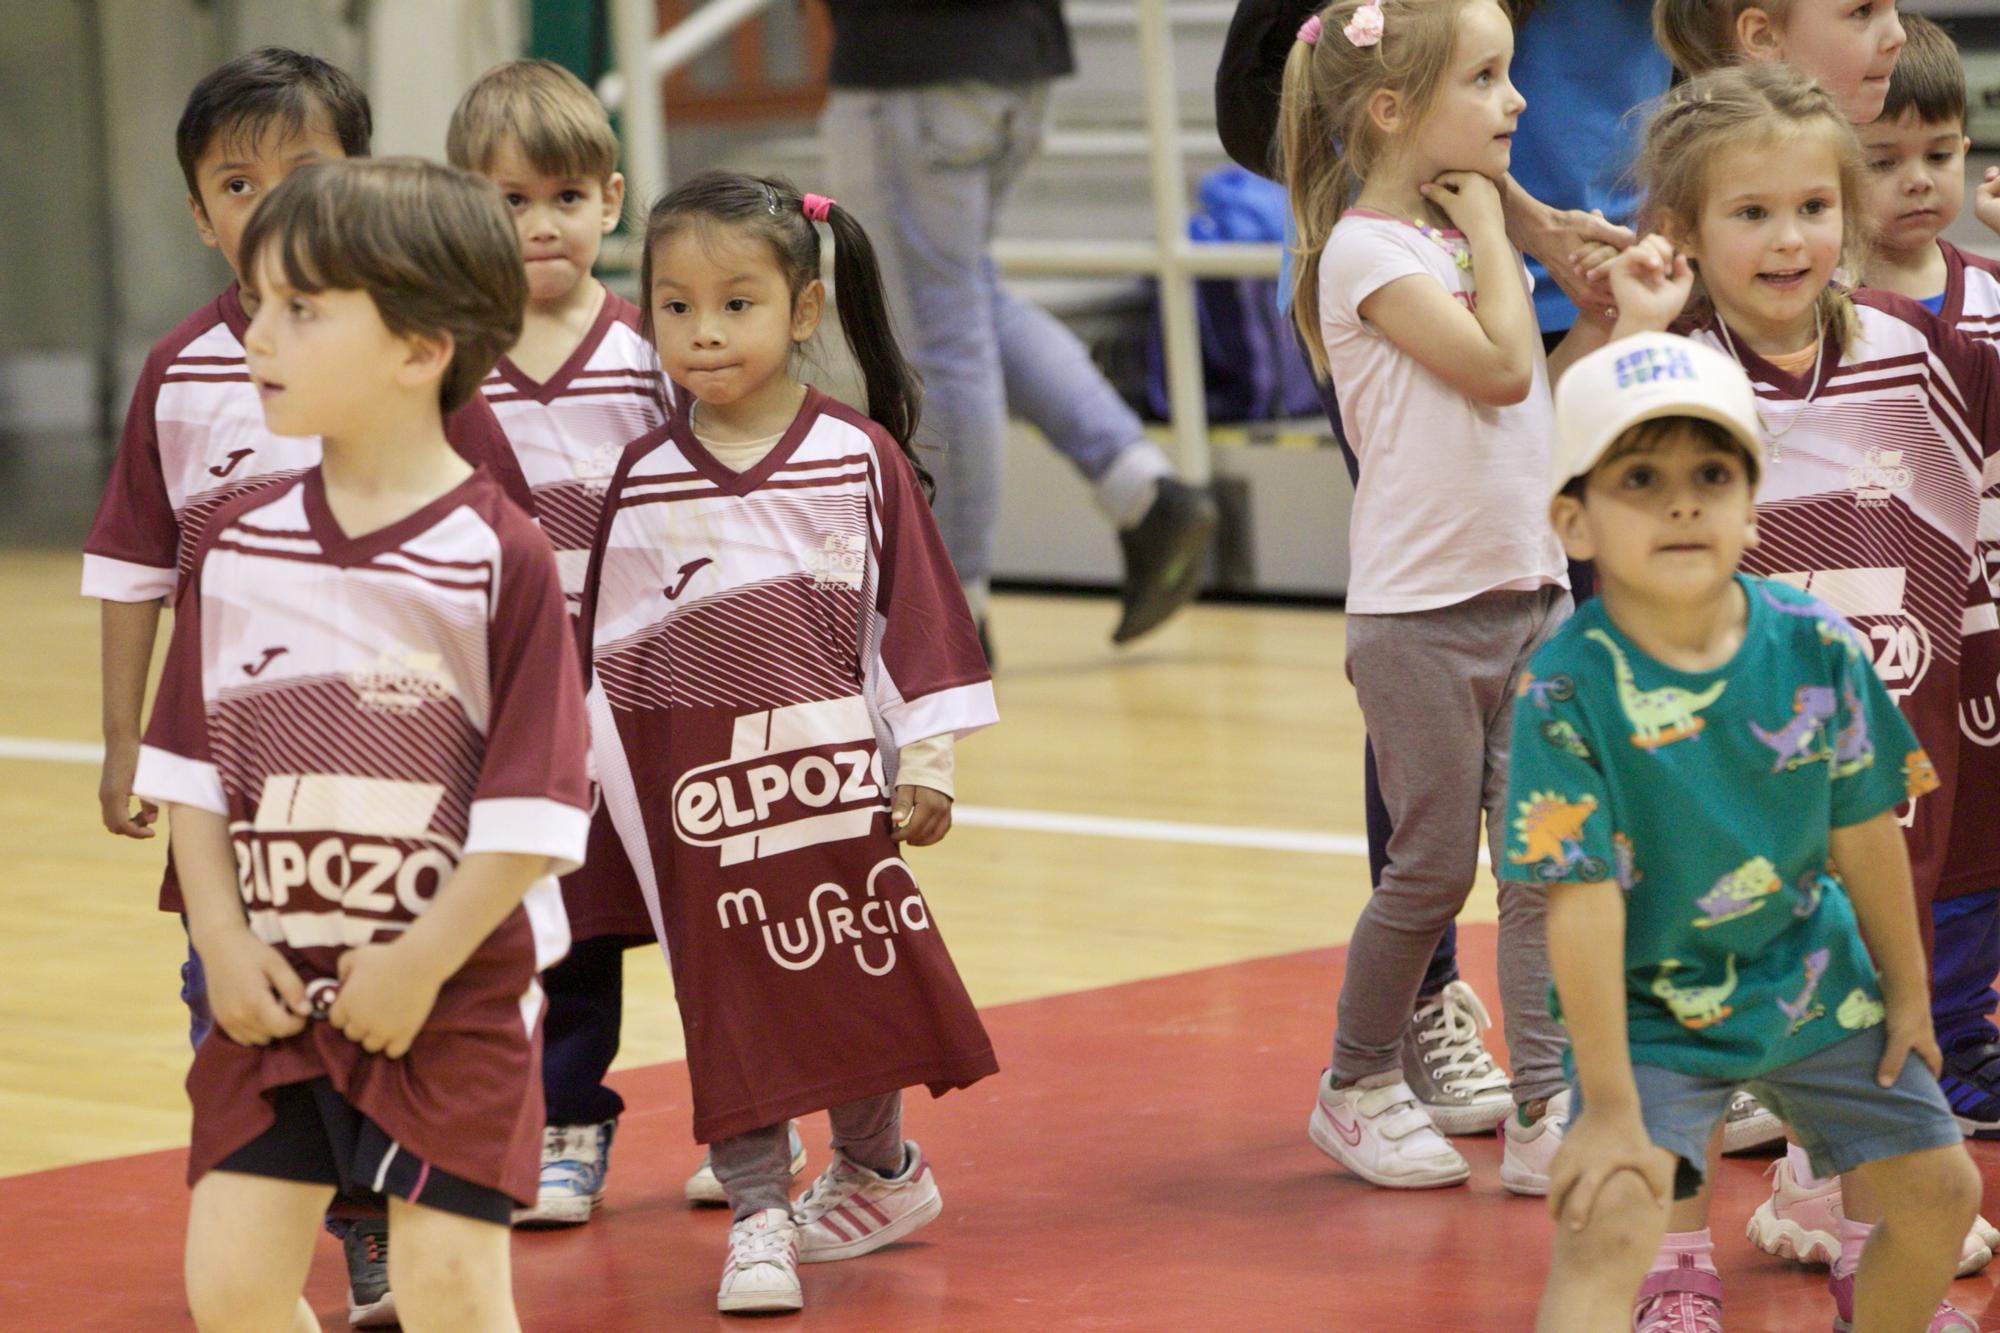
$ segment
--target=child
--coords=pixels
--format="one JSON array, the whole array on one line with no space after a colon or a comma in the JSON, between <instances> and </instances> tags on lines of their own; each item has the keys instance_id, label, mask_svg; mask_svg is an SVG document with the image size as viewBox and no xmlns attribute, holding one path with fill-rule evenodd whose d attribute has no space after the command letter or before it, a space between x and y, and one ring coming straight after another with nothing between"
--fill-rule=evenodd
<instances>
[{"instance_id":1,"label":"child","mask_svg":"<svg viewBox=\"0 0 2000 1333\"><path fill-rule=\"evenodd\" d=\"M1864 273L1865 284L1909 297L1969 336L2000 345L2000 262L1964 251L1941 237L1964 203L1967 98L1964 68L1951 38L1933 22L1913 13L1902 20L1909 39L1895 69L1882 118L1859 131L1869 168L1870 208L1876 231ZM1932 914L1935 933L1932 1015L1946 1066L1940 1083L1966 1131L1980 1137L2000 1137L2000 1034L1988 1019L1996 1004L1992 981L2000 969L2000 825L1961 809L1953 820ZM1982 529L1968 594L1960 671L1960 791L2000 792L2000 532ZM1982 505L2000 515L2000 473L1989 463Z\"/></svg>"},{"instance_id":2,"label":"child","mask_svg":"<svg viewBox=\"0 0 2000 1333\"><path fill-rule=\"evenodd\" d=\"M1522 468L1547 452L1549 381L1520 256L1506 239L1497 188L1523 102L1507 80L1513 30L1494 0L1337 0L1303 26L1286 66L1281 135L1298 236L1292 307L1318 371L1343 387L1342 412L1361 467L1352 523L1347 662L1377 754L1380 784L1394 833L1385 870L1352 935L1332 1061L1308 1126L1313 1141L1352 1172L1381 1187L1420 1188L1463 1183L1470 1169L1419 1103L1400 1068L1399 1051L1432 947L1463 905L1476 872L1482 808L1498 869L1509 704L1520 667L1570 610L1563 552L1535 516L1539 493ZM1547 1014L1540 892L1501 875L1500 970L1513 1072L1511 1095L1482 1096L1446 1127L1476 1133L1506 1121L1502 1184L1519 1193L1541 1193L1565 1116L1558 1030ZM1570 355L1604 331L1587 320L1559 352Z\"/></svg>"},{"instance_id":3,"label":"child","mask_svg":"<svg viewBox=\"0 0 2000 1333\"><path fill-rule=\"evenodd\" d=\"M1654 28L1657 41L1684 75L1691 76L1735 63L1787 63L1818 82L1854 126L1866 124L1880 117L1905 34L1896 5L1878 0L1768 0L1763 5L1744 0L1654 0Z\"/></svg>"},{"instance_id":4,"label":"child","mask_svg":"<svg viewBox=\"0 0 2000 1333\"><path fill-rule=\"evenodd\" d=\"M856 1257L908 1234L937 1216L942 1203L926 1158L900 1134L900 1088L922 1082L939 1094L995 1073L994 1054L896 844L931 845L951 826L951 740L997 720L988 671L908 448L918 415L918 385L894 343L871 245L851 213L781 182L712 171L687 182L652 208L641 274L648 324L668 376L686 389L686 412L627 448L611 486L587 590L594 751L606 799L672 965L686 1034L696 1133L735 1215L716 1308L729 1313L801 1308L796 1264ZM793 351L813 336L824 304L816 221L832 230L840 319L867 385L866 417L796 382ZM787 1118L829 1106L836 1158L794 1207Z\"/></svg>"},{"instance_id":5,"label":"child","mask_svg":"<svg viewBox=\"0 0 2000 1333\"><path fill-rule=\"evenodd\" d=\"M512 213L530 293L521 336L482 384L483 395L504 427L534 500L534 512L553 543L571 611L579 609L589 551L612 470L624 445L662 422L670 399L654 351L640 331L640 311L592 276L602 238L617 226L624 200L624 179L616 169L619 146L602 104L572 73L549 61L520 60L490 69L463 95L446 134L449 162L495 181ZM515 1218L518 1225L555 1226L585 1224L604 1195L610 1147L624 1100L603 1081L620 1043L623 950L652 940L650 919L608 820L600 811L593 823L589 858L562 885L573 941L569 955L542 980L549 998L542 1069L548 1116L538 1203Z\"/></svg>"},{"instance_id":6,"label":"child","mask_svg":"<svg viewBox=\"0 0 2000 1333\"><path fill-rule=\"evenodd\" d=\"M1861 270L1865 169L1853 131L1830 95L1784 64L1717 69L1677 88L1648 126L1638 170L1647 190L1646 225L1656 231L1634 261L1678 247L1701 272L1699 298L1688 315L1697 339L1732 354L1758 385L1760 419L1770 455L1756 546L1745 568L1813 592L1857 625L1881 675L1936 767L1941 789L1904 813L1921 931L1928 927L1956 790L1958 662L1966 583L1976 537L1982 454L2000 440L2000 361L1905 298L1865 290L1850 296L1832 282L1836 269ZM1797 1163L1777 1167L1774 1195L1752 1220L1752 1238L1769 1250L1800 1242L1802 1203L1793 1184L1819 1189L1801 1152ZM1712 1273L1705 1199L1678 1206L1656 1265L1666 1273L1687 1265ZM1678 314L1687 290L1686 262L1651 298L1620 296L1621 322L1656 329ZM1667 1306L1710 1297L1670 1286L1641 1320L1669 1317ZM1849 1192L1846 1218L1872 1221L1874 1204ZM1965 1238L1968 1263L1990 1246L1983 1236ZM1826 1236L1837 1230L1821 1208L1813 1212Z\"/></svg>"},{"instance_id":7,"label":"child","mask_svg":"<svg viewBox=\"0 0 2000 1333\"><path fill-rule=\"evenodd\" d=\"M1623 1327L1674 1198L1692 1194L1732 1090L1746 1082L1805 1136L1819 1171L1858 1171L1882 1198L1883 1227L1843 1224L1844 1262L1836 1270L1837 1329L1916 1329L1936 1310L1978 1196L1979 1180L1933 1077L1938 1064L1897 805L1936 788L1936 775L1845 620L1805 590L1737 573L1764 515L1751 502L1765 456L1759 402L1743 372L1722 353L1661 333L1620 341L1577 362L1559 389L1550 517L1571 556L1596 560L1600 594L1533 657L1532 679L1558 686L1519 699L1509 855L1549 883L1549 956L1572 1043L1578 1101L1551 1173L1549 1208L1560 1224L1537 1327L1548 1332ZM1931 1329L1974 1327L1957 1315Z\"/></svg>"},{"instance_id":8,"label":"child","mask_svg":"<svg viewBox=\"0 0 2000 1333\"><path fill-rule=\"evenodd\" d=\"M512 1200L533 1200L542 1110L535 1068L540 971L567 947L556 874L582 860L587 824L586 730L574 639L548 543L487 472L469 467L444 438L443 414L467 400L519 327L526 286L505 211L492 185L442 166L405 159L307 167L273 191L243 234L243 258L260 306L243 342L272 433L320 437L321 464L222 507L190 572L135 784L168 808L194 942L207 963L218 1034L200 1043L188 1083L194 1109L187 1275L190 1306L201 1327L315 1327L300 1295L316 1220L337 1191L387 1196L398 1243L390 1259L400 1318L407 1329L515 1328L507 1250Z\"/></svg>"}]
</instances>

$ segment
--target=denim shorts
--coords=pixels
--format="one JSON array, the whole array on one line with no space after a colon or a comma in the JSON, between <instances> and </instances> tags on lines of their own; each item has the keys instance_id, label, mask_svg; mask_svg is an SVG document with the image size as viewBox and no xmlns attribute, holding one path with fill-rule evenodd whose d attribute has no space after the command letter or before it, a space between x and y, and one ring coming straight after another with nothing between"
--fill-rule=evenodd
<instances>
[{"instance_id":1,"label":"denim shorts","mask_svg":"<svg viewBox=\"0 0 2000 1333\"><path fill-rule=\"evenodd\" d=\"M1885 1090L1874 1077L1885 1047L1887 1026L1880 1024L1797 1061L1744 1081L1710 1078L1643 1064L1633 1066L1643 1122L1652 1142L1678 1156L1674 1198L1695 1196L1705 1179L1708 1142L1737 1088L1751 1093L1792 1129L1818 1176L1836 1175L1877 1160L1960 1143L1964 1136L1936 1081L1918 1056L1909 1055L1896 1082ZM1583 1115L1582 1089L1572 1086L1572 1120Z\"/></svg>"}]
</instances>

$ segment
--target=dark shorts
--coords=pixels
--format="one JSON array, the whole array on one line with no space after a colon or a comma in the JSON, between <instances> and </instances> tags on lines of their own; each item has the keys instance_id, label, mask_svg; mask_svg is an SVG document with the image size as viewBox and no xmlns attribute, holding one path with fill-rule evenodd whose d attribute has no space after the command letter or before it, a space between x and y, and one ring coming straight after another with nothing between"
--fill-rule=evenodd
<instances>
[{"instance_id":1,"label":"dark shorts","mask_svg":"<svg viewBox=\"0 0 2000 1333\"><path fill-rule=\"evenodd\" d=\"M1675 1199L1694 1197L1705 1179L1708 1140L1737 1088L1749 1091L1793 1130L1818 1176L1837 1175L1874 1161L1963 1142L1963 1134L1933 1075L1915 1054L1908 1057L1896 1082L1885 1090L1874 1079L1886 1043L1886 1026L1879 1024L1794 1062L1745 1081L1709 1078L1642 1064L1633 1066L1643 1122L1653 1143L1677 1155ZM1580 1089L1572 1087L1573 1120L1584 1114Z\"/></svg>"},{"instance_id":2,"label":"dark shorts","mask_svg":"<svg viewBox=\"0 0 2000 1333\"><path fill-rule=\"evenodd\" d=\"M333 1187L341 1199L382 1209L389 1194L429 1208L503 1226L510 1225L515 1203L506 1195L439 1169L406 1151L337 1092L326 1077L276 1087L269 1094L276 1115L273 1124L259 1136L224 1158L214 1169Z\"/></svg>"}]
</instances>

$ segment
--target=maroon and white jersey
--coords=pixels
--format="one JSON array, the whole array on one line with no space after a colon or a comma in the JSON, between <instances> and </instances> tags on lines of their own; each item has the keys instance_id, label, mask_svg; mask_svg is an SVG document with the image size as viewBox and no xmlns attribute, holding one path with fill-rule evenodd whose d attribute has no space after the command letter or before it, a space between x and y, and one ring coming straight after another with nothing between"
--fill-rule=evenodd
<instances>
[{"instance_id":1,"label":"maroon and white jersey","mask_svg":"<svg viewBox=\"0 0 2000 1333\"><path fill-rule=\"evenodd\" d=\"M1986 459L1978 537L1968 593L1961 669L1959 790L1991 801L2000 790L2000 453ZM1949 273L1940 317L1968 336L1990 343L2000 354L2000 262L1940 241ZM2000 820L1971 813L1970 794L1954 819L1939 896L1945 898L2000 888Z\"/></svg>"},{"instance_id":2,"label":"maroon and white jersey","mask_svg":"<svg viewBox=\"0 0 2000 1333\"><path fill-rule=\"evenodd\" d=\"M159 694L134 784L147 798L204 808L228 819L239 890L251 931L284 954L308 985L333 976L346 949L394 940L425 910L467 854L510 853L551 857L552 867L445 986L418 1042L400 1062L370 1055L324 1022L266 1048L241 1047L219 1032L200 1046L189 1082L196 1109L191 1181L270 1123L263 1090L326 1073L351 1102L424 1159L526 1201L535 1197L541 1112L535 1036L542 999L534 977L567 949L567 928L555 877L582 860L588 824L587 740L576 643L546 539L483 471L405 518L359 538L346 537L331 512L318 468L218 510L182 594Z\"/></svg>"},{"instance_id":3,"label":"maroon and white jersey","mask_svg":"<svg viewBox=\"0 0 2000 1333\"><path fill-rule=\"evenodd\" d=\"M938 1094L996 1072L992 1048L888 827L890 780L881 757L916 739L972 732L998 719L988 671L961 591L912 468L879 425L811 389L796 419L761 464L738 475L714 460L678 417L633 443L619 463L593 560L585 616L592 637L590 707L599 782L673 967L688 1048L696 1139L709 1142L822 1108L922 1082Z\"/></svg>"},{"instance_id":4,"label":"maroon and white jersey","mask_svg":"<svg viewBox=\"0 0 2000 1333\"><path fill-rule=\"evenodd\" d=\"M1875 668L1936 766L1942 789L1902 811L1925 935L1945 859L1957 772L1960 665L1967 581L1978 525L1980 483L1988 453L2000 445L2000 359L1902 296L1868 290L1855 294L1861 332L1853 349L1843 355L1831 328L1816 372L1793 376L1719 336L1714 323L1694 336L1738 356L1756 389L1768 458L1756 508L1759 543L1745 552L1743 569L1805 589L1842 613L1867 642Z\"/></svg>"},{"instance_id":5,"label":"maroon and white jersey","mask_svg":"<svg viewBox=\"0 0 2000 1333\"><path fill-rule=\"evenodd\" d=\"M591 548L610 478L626 445L664 421L672 398L654 348L639 331L641 312L630 302L607 289L597 318L567 361L545 382L536 383L504 356L481 386L485 400L499 420L533 497L533 510L556 550L564 589L573 612L579 608Z\"/></svg>"},{"instance_id":6,"label":"maroon and white jersey","mask_svg":"<svg viewBox=\"0 0 2000 1333\"><path fill-rule=\"evenodd\" d=\"M216 509L235 497L318 466L321 454L319 437L281 437L267 430L260 397L248 371L243 341L250 324L234 282L216 300L196 311L151 349L131 399L115 460L85 546L82 594L120 603L172 598ZM491 412L476 398L445 418L446 437L468 462L493 469L517 504L530 501L506 452L506 440Z\"/></svg>"}]
</instances>

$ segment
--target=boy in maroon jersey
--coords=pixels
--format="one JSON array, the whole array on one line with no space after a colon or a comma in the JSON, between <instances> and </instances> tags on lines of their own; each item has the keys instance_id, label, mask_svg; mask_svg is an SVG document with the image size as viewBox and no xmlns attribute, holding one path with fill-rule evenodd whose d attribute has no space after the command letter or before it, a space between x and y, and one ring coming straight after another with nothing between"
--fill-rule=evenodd
<instances>
[{"instance_id":1,"label":"boy in maroon jersey","mask_svg":"<svg viewBox=\"0 0 2000 1333\"><path fill-rule=\"evenodd\" d=\"M1964 206L1967 94L1963 63L1948 33L1921 15L1905 15L1906 46L1893 73L1883 117L1859 131L1870 169L1870 207L1877 229L1864 274L1868 285L1909 296L1970 337L2000 345L2000 262L1962 249L1941 238ZM2000 824L1976 814L1963 796L1952 821L1945 860L1934 903L1933 1020L1947 1068L1940 1081L1964 1129L1978 1137L2000 1137L2000 1033L1989 1019L1997 1001L1992 979L2000 972ZM1981 529L1967 593L1959 684L1959 788L1965 794L2000 791L2000 525L2000 471L1989 461L1983 483ZM1975 210L2000 223L2000 182L1988 180L1979 190Z\"/></svg>"},{"instance_id":2,"label":"boy in maroon jersey","mask_svg":"<svg viewBox=\"0 0 2000 1333\"><path fill-rule=\"evenodd\" d=\"M409 1329L515 1329L506 1230L513 1206L534 1200L541 1126L538 974L568 946L556 876L581 862L587 829L586 737L576 651L551 548L489 470L472 468L446 438L444 414L466 401L519 328L526 288L505 209L492 185L446 167L400 160L312 166L283 183L258 210L241 242L260 305L243 343L271 432L322 437L321 465L232 501L215 514L184 586L160 696L141 754L135 789L168 807L194 943L207 963L217 1031L199 1045L187 1085L194 1107L187 1279L190 1307L202 1328L316 1327L300 1294L317 1221L336 1193L387 1203L398 1241L389 1262L401 1322Z\"/></svg>"}]
</instances>

